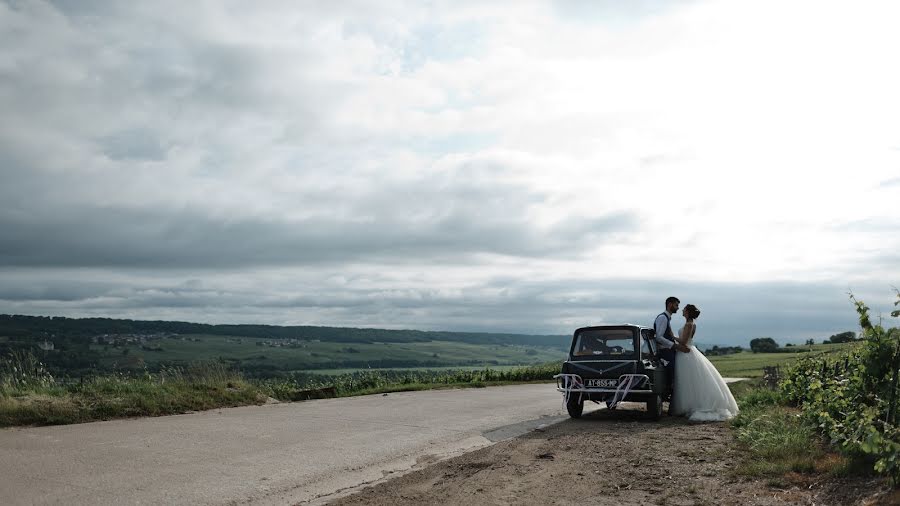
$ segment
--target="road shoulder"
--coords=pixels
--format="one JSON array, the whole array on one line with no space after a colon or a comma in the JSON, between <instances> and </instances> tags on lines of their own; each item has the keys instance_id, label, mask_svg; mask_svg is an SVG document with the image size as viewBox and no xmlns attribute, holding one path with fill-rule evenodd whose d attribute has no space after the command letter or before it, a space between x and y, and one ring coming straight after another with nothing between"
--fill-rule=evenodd
<instances>
[{"instance_id":1,"label":"road shoulder","mask_svg":"<svg viewBox=\"0 0 900 506\"><path fill-rule=\"evenodd\" d=\"M343 505L494 504L589 504L605 505L682 504L751 505L816 504L846 504L847 495L830 496L829 487L776 489L763 481L736 477L733 471L740 461L740 450L736 449L731 430L725 423L692 423L680 418L665 418L658 422L647 421L640 406L629 403L614 411L598 410L578 420L569 420L444 461L334 500L328 504Z\"/></svg>"}]
</instances>

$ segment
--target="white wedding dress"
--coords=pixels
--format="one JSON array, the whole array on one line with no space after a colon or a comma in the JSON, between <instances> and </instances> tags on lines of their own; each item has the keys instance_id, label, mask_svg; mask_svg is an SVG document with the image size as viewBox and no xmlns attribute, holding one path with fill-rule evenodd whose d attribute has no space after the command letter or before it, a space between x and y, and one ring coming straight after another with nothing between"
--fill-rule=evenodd
<instances>
[{"instance_id":1,"label":"white wedding dress","mask_svg":"<svg viewBox=\"0 0 900 506\"><path fill-rule=\"evenodd\" d=\"M674 387L672 411L673 415L684 415L693 421L723 421L732 418L738 414L738 406L728 386L718 371L706 357L692 344L692 335L687 344L690 349L689 353L678 352L674 375ZM679 332L680 337L686 329L682 328Z\"/></svg>"}]
</instances>

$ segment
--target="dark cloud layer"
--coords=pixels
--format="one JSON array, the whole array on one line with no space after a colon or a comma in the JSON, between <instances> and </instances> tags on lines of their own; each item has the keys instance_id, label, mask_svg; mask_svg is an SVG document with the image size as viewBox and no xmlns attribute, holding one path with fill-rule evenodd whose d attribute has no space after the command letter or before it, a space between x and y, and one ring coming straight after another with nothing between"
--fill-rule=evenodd
<instances>
[{"instance_id":1,"label":"dark cloud layer","mask_svg":"<svg viewBox=\"0 0 900 506\"><path fill-rule=\"evenodd\" d=\"M43 209L30 213L6 213L0 217L0 266L35 267L227 267L307 264L307 263L390 260L400 262L427 257L461 260L469 255L483 253L528 257L571 256L576 244L588 240L596 246L620 234L632 233L637 219L628 213L620 213L543 230L534 226L513 207L507 215L479 214L479 205L468 209L453 209L448 214L428 219L404 219L398 216L378 217L376 213L371 220L320 217L292 220L244 217L232 219L216 219L196 210L139 209L87 207L55 209L50 215Z\"/></svg>"},{"instance_id":2,"label":"dark cloud layer","mask_svg":"<svg viewBox=\"0 0 900 506\"><path fill-rule=\"evenodd\" d=\"M208 272L206 279L179 280L178 272L169 272L168 281L123 278L113 281L88 281L76 279L75 271L60 271L50 276L19 277L0 274L4 281L0 296L0 313L48 314L74 316L103 316L154 319L164 318L213 323L236 323L303 324L441 330L512 332L532 334L568 334L578 327L592 324L625 322L648 324L662 309L665 297L675 295L702 308L700 342L722 344L746 344L754 337L771 336L782 342L800 342L812 337L818 341L838 332L858 329L855 313L847 295L851 288L824 283L683 283L640 280L566 279L543 281L501 277L454 292L426 286L402 289L375 288L351 281L340 288L322 281L309 281L294 287L288 282L246 283L224 280ZM892 294L886 286L883 290L854 290L855 295L873 307L873 314L889 315Z\"/></svg>"}]
</instances>

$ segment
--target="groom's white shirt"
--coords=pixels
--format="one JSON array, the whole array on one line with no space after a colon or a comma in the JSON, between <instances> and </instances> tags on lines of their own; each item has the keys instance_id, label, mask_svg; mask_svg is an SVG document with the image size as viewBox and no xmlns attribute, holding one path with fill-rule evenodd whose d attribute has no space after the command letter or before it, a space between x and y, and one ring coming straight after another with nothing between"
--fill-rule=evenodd
<instances>
[{"instance_id":1,"label":"groom's white shirt","mask_svg":"<svg viewBox=\"0 0 900 506\"><path fill-rule=\"evenodd\" d=\"M655 339L659 346L664 349L669 349L675 346L675 342L665 337L666 327L670 325L670 321L672 314L667 311L663 314L660 314L655 321L654 328L655 326ZM664 316L668 314L668 319Z\"/></svg>"}]
</instances>

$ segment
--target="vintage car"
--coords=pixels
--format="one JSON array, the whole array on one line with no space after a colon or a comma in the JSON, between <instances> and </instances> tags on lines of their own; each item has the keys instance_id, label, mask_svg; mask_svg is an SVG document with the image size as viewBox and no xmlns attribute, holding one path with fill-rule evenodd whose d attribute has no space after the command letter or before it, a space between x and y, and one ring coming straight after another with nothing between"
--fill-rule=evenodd
<instances>
[{"instance_id":1,"label":"vintage car","mask_svg":"<svg viewBox=\"0 0 900 506\"><path fill-rule=\"evenodd\" d=\"M630 324L583 327L575 330L567 361L563 363L561 373L555 376L558 390L563 393L565 405L570 416L578 419L582 414L585 401L606 402L608 407L612 409L621 401L646 403L648 416L656 420L662 415L663 401L671 392L666 376L666 370L656 353L655 334L653 328Z\"/></svg>"}]
</instances>

